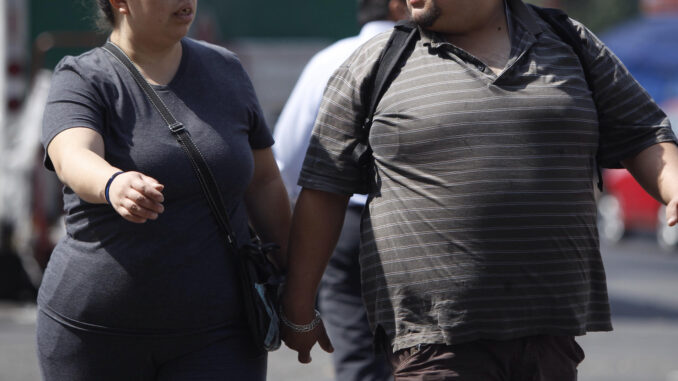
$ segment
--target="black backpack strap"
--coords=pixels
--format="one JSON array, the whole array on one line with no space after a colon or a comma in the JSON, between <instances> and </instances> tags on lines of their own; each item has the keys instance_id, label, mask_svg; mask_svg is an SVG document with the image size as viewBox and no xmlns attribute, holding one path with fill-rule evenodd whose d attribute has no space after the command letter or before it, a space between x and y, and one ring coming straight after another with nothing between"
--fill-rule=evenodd
<instances>
[{"instance_id":1,"label":"black backpack strap","mask_svg":"<svg viewBox=\"0 0 678 381\"><path fill-rule=\"evenodd\" d=\"M369 97L369 106L363 126L363 128L367 127L368 132L377 106L381 98L393 79L394 70L406 52L409 52L412 43L418 39L418 29L415 24L409 21L404 21L396 24L393 31L376 64L371 89L365 92Z\"/></svg>"},{"instance_id":2,"label":"black backpack strap","mask_svg":"<svg viewBox=\"0 0 678 381\"><path fill-rule=\"evenodd\" d=\"M584 49L588 46L588 41L581 38L576 28L570 23L568 15L562 10L550 8L544 8L529 4L530 7L545 21L550 25L561 40L569 45L577 55L583 71L589 90L593 91L592 84L592 80L590 76L590 68L588 62L584 57ZM601 167L596 163L596 169L598 178L597 187L601 192L603 189L603 181Z\"/></svg>"},{"instance_id":3,"label":"black backpack strap","mask_svg":"<svg viewBox=\"0 0 678 381\"><path fill-rule=\"evenodd\" d=\"M364 150L360 155L358 161L361 169L363 180L366 185L370 184L370 170L372 166L372 150L369 144L369 136L374 114L381 98L395 77L396 67L403 62L403 57L410 53L419 36L418 27L413 22L406 20L397 23L387 43L382 51L378 60L369 78L366 82L362 94L364 94L363 104L368 106L364 121L360 133L362 142L364 145Z\"/></svg>"}]
</instances>

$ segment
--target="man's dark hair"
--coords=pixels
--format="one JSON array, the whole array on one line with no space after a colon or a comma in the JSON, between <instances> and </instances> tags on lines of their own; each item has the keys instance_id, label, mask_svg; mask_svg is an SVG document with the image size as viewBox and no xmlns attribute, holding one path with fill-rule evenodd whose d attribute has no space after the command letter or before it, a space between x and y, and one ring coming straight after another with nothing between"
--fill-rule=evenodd
<instances>
[{"instance_id":1,"label":"man's dark hair","mask_svg":"<svg viewBox=\"0 0 678 381\"><path fill-rule=\"evenodd\" d=\"M388 19L389 13L388 5L390 0L358 0L358 22L361 27L365 24L371 21L386 20Z\"/></svg>"}]
</instances>

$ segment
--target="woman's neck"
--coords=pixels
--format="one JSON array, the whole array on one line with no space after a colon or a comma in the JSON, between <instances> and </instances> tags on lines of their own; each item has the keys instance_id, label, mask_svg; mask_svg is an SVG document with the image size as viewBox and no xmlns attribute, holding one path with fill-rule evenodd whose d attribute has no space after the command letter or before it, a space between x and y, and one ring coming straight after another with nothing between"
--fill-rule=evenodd
<instances>
[{"instance_id":1,"label":"woman's neck","mask_svg":"<svg viewBox=\"0 0 678 381\"><path fill-rule=\"evenodd\" d=\"M111 42L121 48L138 68L147 81L152 84L159 85L165 85L169 83L175 75L180 65L182 54L182 46L180 41L167 44L160 44L155 41L145 41L141 39L133 37L121 30L114 30L110 37Z\"/></svg>"}]
</instances>

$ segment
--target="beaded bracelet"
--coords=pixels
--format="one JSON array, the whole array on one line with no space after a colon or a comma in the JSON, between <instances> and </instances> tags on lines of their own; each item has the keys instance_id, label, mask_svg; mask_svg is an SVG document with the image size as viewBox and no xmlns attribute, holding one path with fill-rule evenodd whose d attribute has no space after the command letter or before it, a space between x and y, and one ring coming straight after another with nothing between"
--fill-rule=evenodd
<instances>
[{"instance_id":1,"label":"beaded bracelet","mask_svg":"<svg viewBox=\"0 0 678 381\"><path fill-rule=\"evenodd\" d=\"M315 314L314 318L310 323L302 325L295 324L288 320L284 314L281 305L280 312L280 317L283 323L289 328L295 332L302 333L309 332L313 330L322 322L320 314L318 310L314 310Z\"/></svg>"},{"instance_id":2,"label":"beaded bracelet","mask_svg":"<svg viewBox=\"0 0 678 381\"><path fill-rule=\"evenodd\" d=\"M109 196L109 192L112 181L119 175L125 172L121 171L117 171L119 172L114 173L108 180L105 186L105 198L107 202L109 205L111 204Z\"/></svg>"}]
</instances>

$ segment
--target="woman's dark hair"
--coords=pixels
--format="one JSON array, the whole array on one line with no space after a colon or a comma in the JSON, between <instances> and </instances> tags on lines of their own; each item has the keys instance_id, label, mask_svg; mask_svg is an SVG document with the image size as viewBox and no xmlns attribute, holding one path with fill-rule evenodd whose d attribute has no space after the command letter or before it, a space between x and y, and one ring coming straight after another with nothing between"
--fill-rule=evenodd
<instances>
[{"instance_id":1,"label":"woman's dark hair","mask_svg":"<svg viewBox=\"0 0 678 381\"><path fill-rule=\"evenodd\" d=\"M98 8L97 26L103 30L108 30L112 28L115 24L115 18L113 10L109 0L96 0Z\"/></svg>"}]
</instances>

